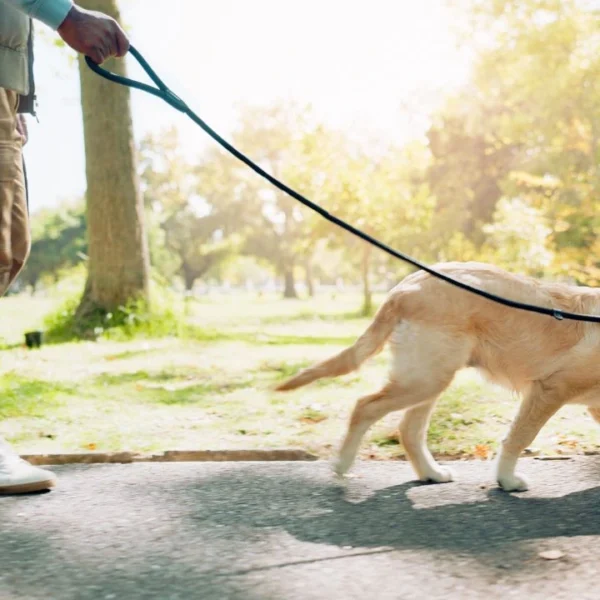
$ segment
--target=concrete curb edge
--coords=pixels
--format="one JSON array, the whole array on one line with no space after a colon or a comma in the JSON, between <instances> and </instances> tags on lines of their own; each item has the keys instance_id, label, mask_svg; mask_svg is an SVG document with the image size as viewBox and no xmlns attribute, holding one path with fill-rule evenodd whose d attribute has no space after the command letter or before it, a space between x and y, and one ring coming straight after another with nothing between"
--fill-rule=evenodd
<instances>
[{"instance_id":1,"label":"concrete curb edge","mask_svg":"<svg viewBox=\"0 0 600 600\"><path fill-rule=\"evenodd\" d=\"M72 453L37 454L25 454L20 456L34 465L98 464L107 464L111 463L124 464L142 462L194 462L259 461L317 461L318 457L303 450L294 449L253 450L173 450L155 454L145 454L125 451L104 453L100 452Z\"/></svg>"}]
</instances>

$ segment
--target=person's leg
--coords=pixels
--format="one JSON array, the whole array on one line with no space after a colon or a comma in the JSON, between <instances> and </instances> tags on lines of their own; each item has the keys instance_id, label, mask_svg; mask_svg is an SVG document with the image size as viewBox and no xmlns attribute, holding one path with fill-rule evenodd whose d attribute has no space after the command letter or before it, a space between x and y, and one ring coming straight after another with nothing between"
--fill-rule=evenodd
<instances>
[{"instance_id":1,"label":"person's leg","mask_svg":"<svg viewBox=\"0 0 600 600\"><path fill-rule=\"evenodd\" d=\"M18 96L14 92L0 88L0 295L4 294L21 269L28 255L30 243L26 196L22 159L22 142L16 128L16 108ZM54 486L56 482L55 476L50 472L33 466L22 459L0 438L0 494L42 491Z\"/></svg>"},{"instance_id":2,"label":"person's leg","mask_svg":"<svg viewBox=\"0 0 600 600\"><path fill-rule=\"evenodd\" d=\"M16 128L16 107L17 95L13 92L0 88L0 296L6 292L11 282L11 272L13 268L12 241L12 212L16 197L23 193L24 181L22 167L21 140Z\"/></svg>"}]
</instances>

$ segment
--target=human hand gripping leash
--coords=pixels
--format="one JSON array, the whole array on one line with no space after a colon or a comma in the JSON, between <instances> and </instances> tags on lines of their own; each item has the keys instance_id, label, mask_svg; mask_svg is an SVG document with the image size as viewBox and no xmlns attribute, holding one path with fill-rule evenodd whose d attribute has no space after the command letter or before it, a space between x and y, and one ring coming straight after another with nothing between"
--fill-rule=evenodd
<instances>
[{"instance_id":1,"label":"human hand gripping leash","mask_svg":"<svg viewBox=\"0 0 600 600\"><path fill-rule=\"evenodd\" d=\"M600 315L594 315L573 313L511 300L474 287L441 273L411 257L390 247L325 210L271 175L230 144L203 121L185 102L172 92L154 71L136 48L130 46L129 51L156 85L156 87L112 73L93 62L89 57L85 57L88 66L99 75L115 83L144 91L161 99L177 110L185 114L214 140L235 157L277 188L320 215L327 220L394 257L428 273L437 278L466 291L508 307L553 317L558 320L570 320L600 323Z\"/></svg>"}]
</instances>

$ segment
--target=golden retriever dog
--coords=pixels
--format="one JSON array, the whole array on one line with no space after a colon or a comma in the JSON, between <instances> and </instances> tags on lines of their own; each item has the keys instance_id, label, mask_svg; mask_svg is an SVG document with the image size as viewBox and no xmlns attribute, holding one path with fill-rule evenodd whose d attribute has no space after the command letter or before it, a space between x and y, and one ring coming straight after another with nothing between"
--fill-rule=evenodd
<instances>
[{"instance_id":1,"label":"golden retriever dog","mask_svg":"<svg viewBox=\"0 0 600 600\"><path fill-rule=\"evenodd\" d=\"M436 463L426 445L428 424L435 402L461 368L476 367L489 379L519 393L522 397L521 405L506 437L501 443L495 469L497 482L505 491L525 491L528 486L524 478L514 472L518 458L548 420L563 404L578 403L586 405L592 417L600 423L600 324L564 320L507 307L459 289L422 271L408 276L391 291L370 325L353 346L330 359L303 370L276 388L282 391L298 388L321 378L339 376L353 371L389 343L392 357L388 381L380 391L359 399L354 408L335 468L339 475L345 474L352 465L362 438L371 425L392 411L405 410L400 427L400 437L412 465L421 481L451 482L453 474ZM517 301L575 313L600 314L600 290L541 281L508 273L493 266L477 263L444 263L435 267L441 272L473 286Z\"/></svg>"}]
</instances>

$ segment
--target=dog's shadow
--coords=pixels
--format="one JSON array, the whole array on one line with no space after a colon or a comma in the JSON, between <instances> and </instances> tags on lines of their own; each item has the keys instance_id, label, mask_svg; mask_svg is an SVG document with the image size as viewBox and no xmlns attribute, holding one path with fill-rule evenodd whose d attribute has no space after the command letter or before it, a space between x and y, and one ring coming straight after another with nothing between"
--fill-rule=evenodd
<instances>
[{"instance_id":1,"label":"dog's shadow","mask_svg":"<svg viewBox=\"0 0 600 600\"><path fill-rule=\"evenodd\" d=\"M352 481L346 488L333 480L274 476L249 471L241 476L240 472L214 476L214 485L205 479L197 490L200 509L192 519L228 525L238 522L245 530L282 529L300 541L356 548L375 548L449 550L455 553L472 555L483 561L494 560L510 551L514 555L519 543L564 536L570 537L600 535L600 487L593 487L558 497L544 498L508 494L494 488L469 498L473 485L452 483L420 490L423 484L412 482L376 490L362 499L361 480ZM440 500L446 486L452 486L450 498ZM213 488L221 491L217 499L212 493Z\"/></svg>"}]
</instances>

